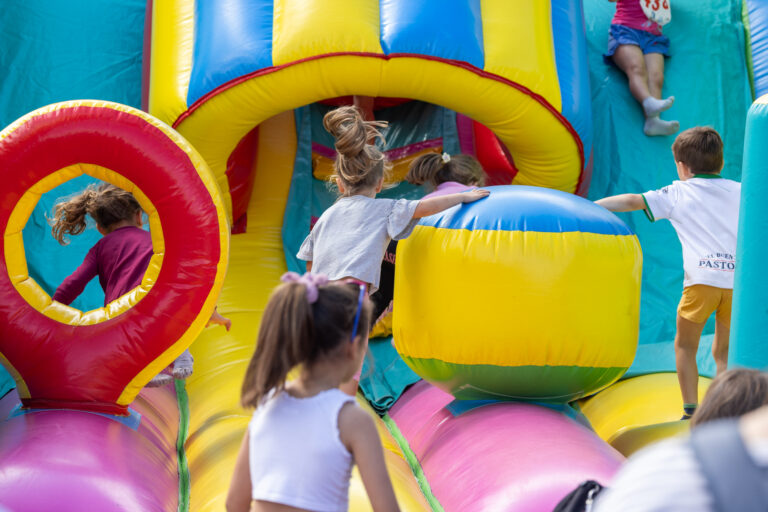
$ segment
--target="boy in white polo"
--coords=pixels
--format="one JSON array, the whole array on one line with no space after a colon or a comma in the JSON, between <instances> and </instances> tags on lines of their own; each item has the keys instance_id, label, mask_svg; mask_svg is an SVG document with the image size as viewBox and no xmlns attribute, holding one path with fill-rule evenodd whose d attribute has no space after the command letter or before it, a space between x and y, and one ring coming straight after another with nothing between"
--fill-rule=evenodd
<instances>
[{"instance_id":1,"label":"boy in white polo","mask_svg":"<svg viewBox=\"0 0 768 512\"><path fill-rule=\"evenodd\" d=\"M669 219L676 231L682 246L685 278L683 294L678 309L675 344L676 366L684 407L683 419L690 419L698 404L698 372L696 357L700 337L706 321L716 311L716 326L712 350L718 375L727 369L733 281L736 263L735 257L741 183L722 178L719 174L723 166L723 143L718 133L710 127L695 127L681 133L673 144L672 149L680 180L660 189L642 194L624 194L605 198L595 202L611 211L627 211L644 210L650 220Z\"/></svg>"}]
</instances>

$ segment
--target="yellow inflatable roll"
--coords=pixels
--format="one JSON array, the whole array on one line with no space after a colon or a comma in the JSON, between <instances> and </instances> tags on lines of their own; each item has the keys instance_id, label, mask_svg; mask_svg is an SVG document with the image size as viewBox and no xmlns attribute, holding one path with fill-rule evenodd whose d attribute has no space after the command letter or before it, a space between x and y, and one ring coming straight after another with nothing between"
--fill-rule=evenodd
<instances>
[{"instance_id":1,"label":"yellow inflatable roll","mask_svg":"<svg viewBox=\"0 0 768 512\"><path fill-rule=\"evenodd\" d=\"M682 402L676 373L659 373L634 377L620 382L599 393L580 402L581 411L587 418L598 435L625 455L630 454L646 445L669 436L687 432L688 422L680 422ZM711 382L710 379L699 377L699 397L703 398Z\"/></svg>"}]
</instances>

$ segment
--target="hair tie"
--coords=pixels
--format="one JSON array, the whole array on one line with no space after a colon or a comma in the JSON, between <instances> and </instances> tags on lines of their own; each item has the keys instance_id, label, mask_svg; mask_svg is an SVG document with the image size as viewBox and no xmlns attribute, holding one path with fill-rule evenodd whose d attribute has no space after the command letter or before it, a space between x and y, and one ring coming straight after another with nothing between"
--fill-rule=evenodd
<instances>
[{"instance_id":1,"label":"hair tie","mask_svg":"<svg viewBox=\"0 0 768 512\"><path fill-rule=\"evenodd\" d=\"M443 152L442 155L442 160L445 165L451 161L451 156L449 153L445 152Z\"/></svg>"},{"instance_id":2,"label":"hair tie","mask_svg":"<svg viewBox=\"0 0 768 512\"><path fill-rule=\"evenodd\" d=\"M308 272L302 275L295 272L287 272L281 276L281 282L286 283L296 282L301 284L306 287L307 300L311 305L317 301L319 294L318 287L328 283L328 277L322 274L312 274Z\"/></svg>"}]
</instances>

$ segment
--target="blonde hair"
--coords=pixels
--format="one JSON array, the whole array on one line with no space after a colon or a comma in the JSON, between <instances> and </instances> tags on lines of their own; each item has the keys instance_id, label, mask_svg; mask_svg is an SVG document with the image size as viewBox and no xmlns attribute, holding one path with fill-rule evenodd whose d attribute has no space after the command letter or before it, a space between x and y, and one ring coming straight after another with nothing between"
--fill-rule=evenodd
<instances>
[{"instance_id":1,"label":"blonde hair","mask_svg":"<svg viewBox=\"0 0 768 512\"><path fill-rule=\"evenodd\" d=\"M90 185L83 191L67 200L58 202L54 207L54 215L51 221L53 235L60 244L65 245L69 242L65 238L65 234L78 235L85 230L87 223L86 214L90 215L100 227L107 229L118 222L131 219L141 208L138 202L131 193L110 184L104 183L99 185Z\"/></svg>"},{"instance_id":2,"label":"blonde hair","mask_svg":"<svg viewBox=\"0 0 768 512\"><path fill-rule=\"evenodd\" d=\"M381 179L386 176L391 166L383 152L369 141L373 139L379 139L385 144L384 137L377 128L385 128L389 123L382 121L368 121L364 120L358 108L353 106L344 106L328 112L323 119L323 126L335 139L335 148L337 152L334 168L335 172L332 178L338 178L344 186L346 196L376 186Z\"/></svg>"},{"instance_id":3,"label":"blonde hair","mask_svg":"<svg viewBox=\"0 0 768 512\"><path fill-rule=\"evenodd\" d=\"M410 165L406 178L409 183L416 185L428 183L435 187L445 182L452 181L468 185L484 186L485 176L482 166L477 159L469 155L460 154L452 157L446 162L440 154L430 153L416 158Z\"/></svg>"}]
</instances>

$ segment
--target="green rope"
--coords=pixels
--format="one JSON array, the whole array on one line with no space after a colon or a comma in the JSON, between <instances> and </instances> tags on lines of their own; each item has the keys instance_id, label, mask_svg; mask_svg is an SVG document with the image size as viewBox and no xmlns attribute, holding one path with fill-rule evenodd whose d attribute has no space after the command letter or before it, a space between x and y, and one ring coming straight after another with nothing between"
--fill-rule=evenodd
<instances>
[{"instance_id":1,"label":"green rope","mask_svg":"<svg viewBox=\"0 0 768 512\"><path fill-rule=\"evenodd\" d=\"M179 485L178 512L188 512L190 501L190 477L188 463L184 445L188 434L189 424L189 407L188 396L185 385L185 381L181 379L175 379L175 387L179 412L179 426L176 446L178 463Z\"/></svg>"},{"instance_id":2,"label":"green rope","mask_svg":"<svg viewBox=\"0 0 768 512\"><path fill-rule=\"evenodd\" d=\"M390 433L400 448L414 475L424 496L433 512L444 512L444 509L432 492L431 488L428 482L421 466L415 454L397 425L387 413L382 418Z\"/></svg>"}]
</instances>

